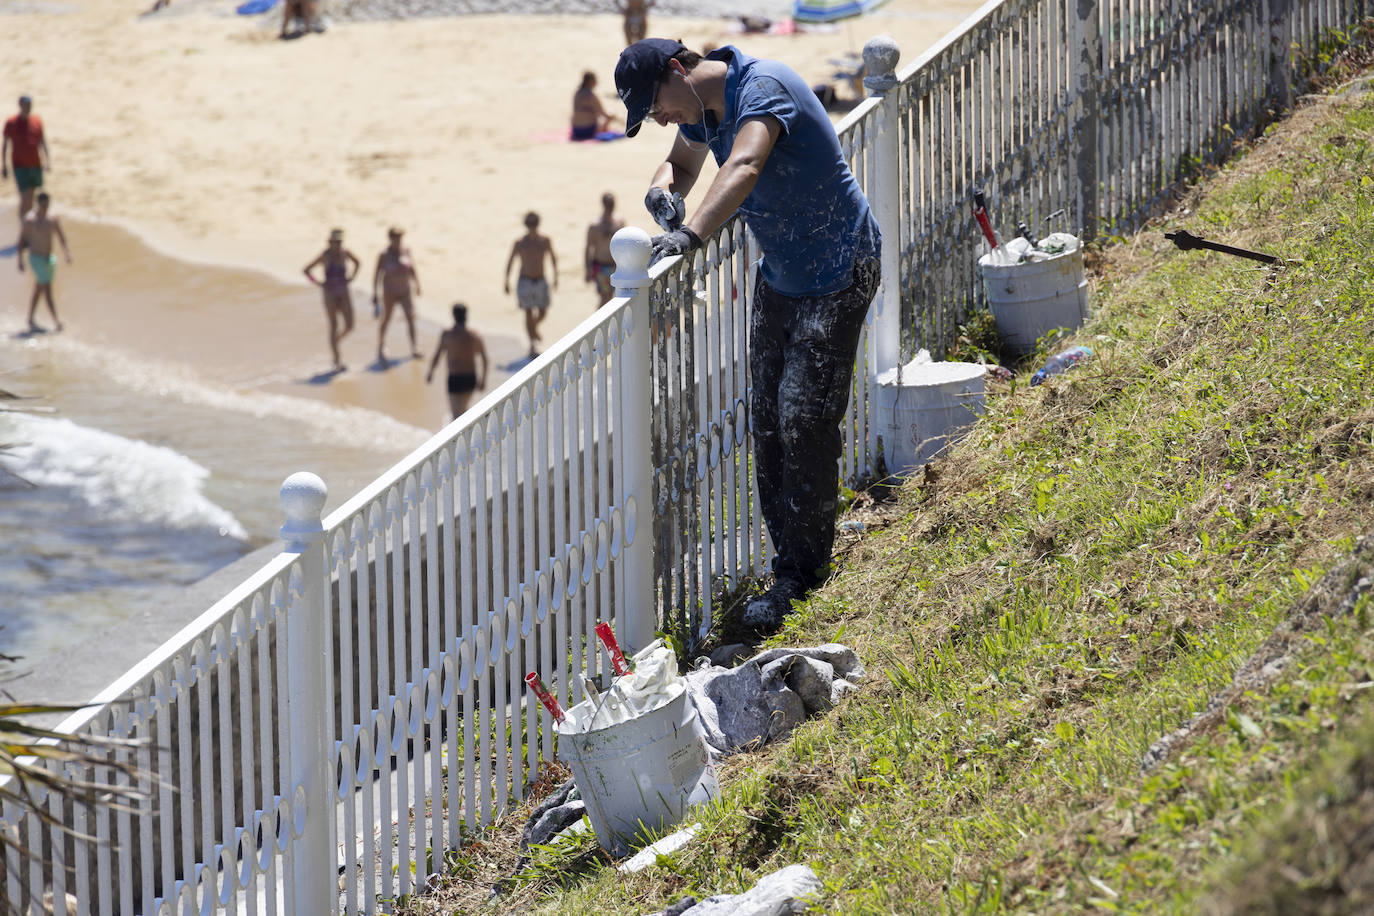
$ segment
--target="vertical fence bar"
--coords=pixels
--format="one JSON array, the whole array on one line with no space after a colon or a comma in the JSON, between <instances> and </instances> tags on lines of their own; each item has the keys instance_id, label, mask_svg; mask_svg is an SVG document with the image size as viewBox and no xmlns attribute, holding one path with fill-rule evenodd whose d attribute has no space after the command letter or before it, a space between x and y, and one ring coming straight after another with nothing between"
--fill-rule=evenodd
<instances>
[{"instance_id":1,"label":"vertical fence bar","mask_svg":"<svg viewBox=\"0 0 1374 916\"><path fill-rule=\"evenodd\" d=\"M326 571L325 540L320 518L327 492L323 480L312 474L299 472L288 477L281 487L281 504L287 519L280 532L287 551L300 555L300 589L292 601L287 618L288 683L287 694L292 785L282 787L297 822L304 818L304 829L293 845L291 884L297 913L336 914L337 907L334 823L333 761L326 718L333 715L333 700L325 694L328 687L327 665L329 648L322 636L330 586ZM295 824L278 825L276 829L294 832Z\"/></svg>"},{"instance_id":2,"label":"vertical fence bar","mask_svg":"<svg viewBox=\"0 0 1374 916\"><path fill-rule=\"evenodd\" d=\"M874 333L871 337L877 352L874 375L899 365L901 340L900 223L902 218L899 183L900 134L899 127L899 82L894 72L900 56L900 48L893 38L884 35L872 38L862 47L866 74L864 81L869 97L883 100L868 136L875 152L872 184L875 199L869 202L882 235L881 258L881 284L873 308Z\"/></svg>"},{"instance_id":3,"label":"vertical fence bar","mask_svg":"<svg viewBox=\"0 0 1374 916\"><path fill-rule=\"evenodd\" d=\"M1076 91L1079 98L1078 115L1079 144L1076 152L1079 220L1083 241L1088 242L1096 238L1100 208L1099 191L1099 137L1100 111L1099 88L1102 75L1102 41L1097 0L1077 0L1077 58L1075 67Z\"/></svg>"},{"instance_id":4,"label":"vertical fence bar","mask_svg":"<svg viewBox=\"0 0 1374 916\"><path fill-rule=\"evenodd\" d=\"M1293 40L1293 33L1290 0L1267 0L1269 33L1268 92L1272 108L1277 111L1284 111L1291 108L1293 96L1293 77L1290 48Z\"/></svg>"},{"instance_id":5,"label":"vertical fence bar","mask_svg":"<svg viewBox=\"0 0 1374 916\"><path fill-rule=\"evenodd\" d=\"M617 360L622 394L618 424L619 459L623 468L623 495L619 497L624 513L626 612L625 629L621 639L629 650L637 651L652 641L657 623L654 596L653 515L653 466L651 444L651 386L645 383L651 376L651 341L648 263L650 247L649 235L639 228L629 227L619 229L609 244L617 267L611 279L618 296L634 297L622 330L621 359Z\"/></svg>"}]
</instances>

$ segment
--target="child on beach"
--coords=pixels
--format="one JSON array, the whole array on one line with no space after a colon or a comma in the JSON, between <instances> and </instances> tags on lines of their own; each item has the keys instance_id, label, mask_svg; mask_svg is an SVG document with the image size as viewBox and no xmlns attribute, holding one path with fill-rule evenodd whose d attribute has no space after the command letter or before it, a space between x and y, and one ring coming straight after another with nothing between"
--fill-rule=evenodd
<instances>
[{"instance_id":1,"label":"child on beach","mask_svg":"<svg viewBox=\"0 0 1374 916\"><path fill-rule=\"evenodd\" d=\"M388 232L388 245L378 257L372 281L374 316L380 314L377 356L379 363L387 362L383 352L386 333L395 306L400 305L407 325L412 357L416 359L422 358L416 344L414 311L411 288L413 282L415 296L420 295L420 282L409 250L401 248L403 230L393 226ZM381 296L379 304L378 281L381 280Z\"/></svg>"},{"instance_id":2,"label":"child on beach","mask_svg":"<svg viewBox=\"0 0 1374 916\"><path fill-rule=\"evenodd\" d=\"M448 397L453 418L457 419L468 407L474 390L484 390L488 363L483 340L479 334L466 327L467 307L460 303L453 306L454 326L442 333L426 376L426 383L431 382L441 354L446 360ZM477 365L479 359L481 364L479 372Z\"/></svg>"},{"instance_id":3,"label":"child on beach","mask_svg":"<svg viewBox=\"0 0 1374 916\"><path fill-rule=\"evenodd\" d=\"M35 315L40 296L45 299L57 331L63 330L63 326L57 315L52 290L52 285L57 262L53 244L54 236L61 243L67 264L73 263L67 241L57 218L49 215L50 195L46 192L38 192L34 209L24 216L17 246L18 269L22 273L25 268L25 250L28 250L28 261L34 276L34 287L28 313L28 324L30 331L36 332L44 330L36 324Z\"/></svg>"},{"instance_id":4,"label":"child on beach","mask_svg":"<svg viewBox=\"0 0 1374 916\"><path fill-rule=\"evenodd\" d=\"M335 371L342 371L346 369L340 358L339 341L353 329L354 319L349 286L361 266L359 260L342 245L343 235L342 229L332 229L330 234L327 247L320 255L304 268L305 276L314 284L321 287L324 305L329 323L329 340ZM311 271L318 266L323 267L323 279L317 280ZM341 331L338 326L341 319L343 326Z\"/></svg>"}]
</instances>

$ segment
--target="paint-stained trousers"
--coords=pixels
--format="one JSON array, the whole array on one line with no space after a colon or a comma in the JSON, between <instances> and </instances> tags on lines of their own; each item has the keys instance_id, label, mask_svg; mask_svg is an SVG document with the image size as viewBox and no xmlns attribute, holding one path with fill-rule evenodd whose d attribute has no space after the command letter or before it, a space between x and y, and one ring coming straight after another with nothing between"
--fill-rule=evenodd
<instances>
[{"instance_id":1,"label":"paint-stained trousers","mask_svg":"<svg viewBox=\"0 0 1374 916\"><path fill-rule=\"evenodd\" d=\"M762 513L776 552L772 567L777 577L799 580L808 589L828 578L838 492L838 463L843 447L839 425L849 398L857 344L866 314L881 279L878 260L865 260L855 265L853 283L842 291L824 296L789 297L774 291L760 275L757 279L750 328L751 419L755 467Z\"/></svg>"}]
</instances>

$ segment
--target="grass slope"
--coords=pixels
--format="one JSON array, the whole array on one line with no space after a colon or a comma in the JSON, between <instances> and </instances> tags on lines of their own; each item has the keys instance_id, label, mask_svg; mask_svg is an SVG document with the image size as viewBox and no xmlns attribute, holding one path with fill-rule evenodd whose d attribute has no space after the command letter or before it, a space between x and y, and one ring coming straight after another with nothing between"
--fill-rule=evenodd
<instances>
[{"instance_id":1,"label":"grass slope","mask_svg":"<svg viewBox=\"0 0 1374 916\"><path fill-rule=\"evenodd\" d=\"M777 746L727 762L722 799L699 817L705 828L693 844L634 877L601 867L590 836L542 850L503 910L565 914L646 913L686 895L741 892L774 868L807 862L826 884L816 911L834 913L1038 911L1359 910L1360 889L1341 884L1346 868L1370 870L1374 769L1369 760L1374 654L1368 593L1331 613L1360 577L1359 568L1313 593L1323 575L1349 558L1374 516L1374 94L1313 99L1230 166L1205 180L1164 224L1291 259L1276 270L1219 254L1175 251L1156 227L1098 250L1092 321L1073 338L1096 349L1093 360L1038 388L992 383L985 417L952 455L897 492L898 511L851 547L840 575L796 614L776 644L849 643L871 671L863 691ZM1314 623L1287 638L1288 663L1230 691L1231 703L1174 744L1161 764L1141 769L1149 748L1197 716L1296 609ZM413 913L465 911L481 897L458 875L445 893L412 905ZM1330 814L1324 841L1312 839L1311 817L1322 803ZM1289 870L1265 867L1281 855Z\"/></svg>"}]
</instances>

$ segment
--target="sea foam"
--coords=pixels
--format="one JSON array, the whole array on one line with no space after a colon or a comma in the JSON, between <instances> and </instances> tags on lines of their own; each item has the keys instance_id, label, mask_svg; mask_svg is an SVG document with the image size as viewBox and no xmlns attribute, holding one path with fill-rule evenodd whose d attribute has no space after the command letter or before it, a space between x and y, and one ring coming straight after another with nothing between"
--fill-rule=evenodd
<instances>
[{"instance_id":1,"label":"sea foam","mask_svg":"<svg viewBox=\"0 0 1374 916\"><path fill-rule=\"evenodd\" d=\"M187 531L214 531L224 537L245 541L248 534L232 513L208 499L203 490L210 473L192 459L168 448L79 425L71 421L12 413L0 419L0 443L10 446L0 453L0 466L37 487L60 488L95 514L109 520Z\"/></svg>"}]
</instances>

